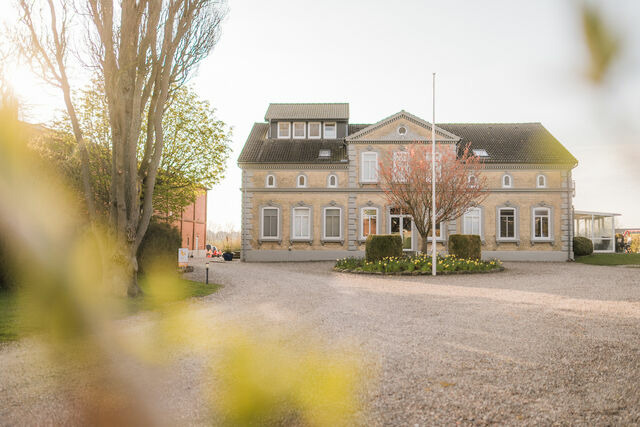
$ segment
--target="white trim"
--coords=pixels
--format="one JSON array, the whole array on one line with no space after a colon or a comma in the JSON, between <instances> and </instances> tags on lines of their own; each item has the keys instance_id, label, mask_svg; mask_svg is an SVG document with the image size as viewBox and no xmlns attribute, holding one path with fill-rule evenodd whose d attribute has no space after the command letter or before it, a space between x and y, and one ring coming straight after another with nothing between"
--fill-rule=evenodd
<instances>
[{"instance_id":1,"label":"white trim","mask_svg":"<svg viewBox=\"0 0 640 427\"><path fill-rule=\"evenodd\" d=\"M322 123L320 122L309 122L308 125L307 134L309 139L321 139L322 135ZM316 136L312 136L311 133L311 125L318 125L318 135Z\"/></svg>"},{"instance_id":2,"label":"white trim","mask_svg":"<svg viewBox=\"0 0 640 427\"><path fill-rule=\"evenodd\" d=\"M380 234L380 208L373 206L365 206L360 208L360 222L359 226L360 232L360 237L359 235L360 240L365 240L367 236L364 236L364 210L376 210L376 226L375 235Z\"/></svg>"},{"instance_id":3,"label":"white trim","mask_svg":"<svg viewBox=\"0 0 640 427\"><path fill-rule=\"evenodd\" d=\"M276 179L275 174L268 174L265 178L265 188L275 188L277 187L277 183ZM273 178L273 184L271 185L269 185L269 178Z\"/></svg>"},{"instance_id":4,"label":"white trim","mask_svg":"<svg viewBox=\"0 0 640 427\"><path fill-rule=\"evenodd\" d=\"M292 208L292 218L291 216L292 227L291 240L293 241L300 240L307 241L311 239L311 225L312 219L311 212L311 208L307 206L297 206ZM295 235L296 230L296 210L305 211L307 212L307 226L306 235L302 235L298 236ZM302 226L301 231L302 233Z\"/></svg>"},{"instance_id":5,"label":"white trim","mask_svg":"<svg viewBox=\"0 0 640 427\"><path fill-rule=\"evenodd\" d=\"M322 224L322 241L341 241L343 238L343 214L342 207L336 206L327 206L323 207ZM335 209L339 210L339 235L330 237L326 236L326 211L329 209Z\"/></svg>"},{"instance_id":6,"label":"white trim","mask_svg":"<svg viewBox=\"0 0 640 427\"><path fill-rule=\"evenodd\" d=\"M542 174L538 174L536 177L536 187L539 188L546 188L547 186L547 180L546 175ZM539 183L540 178L543 178L543 183L541 186Z\"/></svg>"},{"instance_id":7,"label":"white trim","mask_svg":"<svg viewBox=\"0 0 640 427\"><path fill-rule=\"evenodd\" d=\"M474 175L476 174L471 173L468 177L468 183L470 187L475 188L477 185L477 177ZM473 183L472 181L473 178Z\"/></svg>"},{"instance_id":8,"label":"white trim","mask_svg":"<svg viewBox=\"0 0 640 427\"><path fill-rule=\"evenodd\" d=\"M330 188L337 188L339 184L338 178L337 174L333 173L332 173L328 175L327 180L327 187ZM333 186L331 183L331 178L335 178L335 183Z\"/></svg>"},{"instance_id":9,"label":"white trim","mask_svg":"<svg viewBox=\"0 0 640 427\"><path fill-rule=\"evenodd\" d=\"M440 236L436 236L436 242L442 242L445 240L444 233L444 232L446 224L444 221L439 223L440 227ZM432 241L432 235L430 232L427 238L427 241ZM413 222L412 225L413 227Z\"/></svg>"},{"instance_id":10,"label":"white trim","mask_svg":"<svg viewBox=\"0 0 640 427\"><path fill-rule=\"evenodd\" d=\"M296 178L296 187L299 188L307 188L308 184L308 179L306 175L304 174L298 174ZM300 178L304 178L304 184L302 185L300 185Z\"/></svg>"},{"instance_id":11,"label":"white trim","mask_svg":"<svg viewBox=\"0 0 640 427\"><path fill-rule=\"evenodd\" d=\"M282 122L278 121L276 127L277 125L277 133L278 139L290 139L291 137L291 123L289 122ZM288 129L288 135L286 136L284 136L281 134L280 127L281 124L286 124Z\"/></svg>"},{"instance_id":12,"label":"white trim","mask_svg":"<svg viewBox=\"0 0 640 427\"><path fill-rule=\"evenodd\" d=\"M409 152L405 151L395 151L392 156L393 168L393 182L407 182L408 178L409 170ZM400 165L401 171L398 171L399 163L405 163L402 165Z\"/></svg>"},{"instance_id":13,"label":"white trim","mask_svg":"<svg viewBox=\"0 0 640 427\"><path fill-rule=\"evenodd\" d=\"M260 212L260 235L262 241L279 241L281 234L280 218L281 212L280 207L274 206L262 206ZM277 232L277 236L264 236L264 209L275 209L277 212L276 222Z\"/></svg>"},{"instance_id":14,"label":"white trim","mask_svg":"<svg viewBox=\"0 0 640 427\"><path fill-rule=\"evenodd\" d=\"M531 240L539 242L542 241L550 241L553 239L552 220L553 222L552 212L551 208L542 206L533 206L531 213ZM548 225L547 230L549 235L545 237L543 236L538 237L534 234L536 233L535 223L536 213L535 215L536 210L545 210L547 214Z\"/></svg>"},{"instance_id":15,"label":"white trim","mask_svg":"<svg viewBox=\"0 0 640 427\"><path fill-rule=\"evenodd\" d=\"M519 242L518 211L517 207L513 206L501 206L497 208L497 213L496 220L497 224L496 233L496 240L499 242ZM513 229L514 233L513 237L501 237L501 210L512 210L514 213L514 225Z\"/></svg>"},{"instance_id":16,"label":"white trim","mask_svg":"<svg viewBox=\"0 0 640 427\"><path fill-rule=\"evenodd\" d=\"M293 139L305 139L306 137L306 123L304 122L293 122L292 131L292 135ZM296 131L295 133L296 127L296 125L302 125L303 136L296 136Z\"/></svg>"},{"instance_id":17,"label":"white trim","mask_svg":"<svg viewBox=\"0 0 640 427\"><path fill-rule=\"evenodd\" d=\"M502 188L513 188L513 177L509 173L505 173L501 178L501 184ZM509 179L509 183L507 186L505 183L505 178L508 177Z\"/></svg>"},{"instance_id":18,"label":"white trim","mask_svg":"<svg viewBox=\"0 0 640 427\"><path fill-rule=\"evenodd\" d=\"M337 123L335 122L324 122L323 129L323 135L324 139L337 139ZM334 130L334 134L332 137L328 137L327 134L327 125L333 125Z\"/></svg>"},{"instance_id":19,"label":"white trim","mask_svg":"<svg viewBox=\"0 0 640 427\"><path fill-rule=\"evenodd\" d=\"M467 215L470 218L476 218L470 216L471 211L477 211L478 226L479 228L477 235L481 237L481 240L483 240L483 232L482 209L478 206L473 206L469 208L465 212L462 217L462 228L463 234L476 235L472 231L467 229L466 221Z\"/></svg>"},{"instance_id":20,"label":"white trim","mask_svg":"<svg viewBox=\"0 0 640 427\"><path fill-rule=\"evenodd\" d=\"M378 152L374 151L362 151L360 158L360 183L378 183ZM372 179L369 178L365 179L365 175L364 160L365 156L369 156L370 155L376 156L374 162L375 168L375 174L374 172L375 177ZM368 162L372 162L369 159Z\"/></svg>"}]
</instances>

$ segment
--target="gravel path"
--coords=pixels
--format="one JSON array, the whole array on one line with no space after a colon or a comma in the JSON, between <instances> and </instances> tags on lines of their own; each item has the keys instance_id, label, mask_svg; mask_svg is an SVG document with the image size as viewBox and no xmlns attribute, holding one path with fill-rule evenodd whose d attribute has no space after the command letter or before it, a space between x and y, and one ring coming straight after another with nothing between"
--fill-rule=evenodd
<instances>
[{"instance_id":1,"label":"gravel path","mask_svg":"<svg viewBox=\"0 0 640 427\"><path fill-rule=\"evenodd\" d=\"M193 304L193 310L210 315L212 323L221 317L232 321L276 327L303 341L310 330L324 338L327 347L349 347L362 356L364 372L372 375L363 389L363 421L370 425L499 424L550 424L621 425L640 424L640 270L569 263L504 263L508 271L493 274L438 277L384 277L331 272L331 262L250 264L233 262L211 264L210 281L226 285L220 291ZM25 372L29 352L36 344L26 341L0 348L0 420L7 424L37 421L44 410L52 420L65 418L42 375ZM206 419L195 391L199 385L197 363L187 357L178 361L175 377L164 384L161 398L183 424L197 424ZM134 334L148 319L140 316L126 320ZM191 279L204 279L202 264L196 264Z\"/></svg>"}]
</instances>

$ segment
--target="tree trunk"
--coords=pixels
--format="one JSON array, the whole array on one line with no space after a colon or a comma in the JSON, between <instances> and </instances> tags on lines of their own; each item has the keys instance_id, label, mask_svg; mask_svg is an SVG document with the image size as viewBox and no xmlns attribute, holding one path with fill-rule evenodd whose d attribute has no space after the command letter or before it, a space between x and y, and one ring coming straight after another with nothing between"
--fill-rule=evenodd
<instances>
[{"instance_id":1,"label":"tree trunk","mask_svg":"<svg viewBox=\"0 0 640 427\"><path fill-rule=\"evenodd\" d=\"M420 236L422 237L421 248L421 252L424 254L430 254L429 249L429 244L428 237L424 236Z\"/></svg>"},{"instance_id":2,"label":"tree trunk","mask_svg":"<svg viewBox=\"0 0 640 427\"><path fill-rule=\"evenodd\" d=\"M141 289L138 284L138 264L137 260L136 251L133 251L130 256L128 260L127 271L128 280L127 289L127 295L130 297L135 297L142 296L143 293Z\"/></svg>"}]
</instances>

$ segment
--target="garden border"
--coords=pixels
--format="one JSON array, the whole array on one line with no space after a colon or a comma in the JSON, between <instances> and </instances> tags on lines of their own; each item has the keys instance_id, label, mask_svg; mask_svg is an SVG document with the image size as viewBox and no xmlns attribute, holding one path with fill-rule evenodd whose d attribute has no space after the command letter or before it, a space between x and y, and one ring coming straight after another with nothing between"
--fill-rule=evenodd
<instances>
[{"instance_id":1,"label":"garden border","mask_svg":"<svg viewBox=\"0 0 640 427\"><path fill-rule=\"evenodd\" d=\"M431 275L432 271L427 271L415 270L410 272L406 271L398 272L388 272L368 271L345 269L341 269L333 266L333 271L342 273L359 274L364 274L388 276L412 276ZM496 273L505 271L504 265L491 270L469 271L471 270L446 271L438 272L437 275L447 275L470 274L483 274Z\"/></svg>"}]
</instances>

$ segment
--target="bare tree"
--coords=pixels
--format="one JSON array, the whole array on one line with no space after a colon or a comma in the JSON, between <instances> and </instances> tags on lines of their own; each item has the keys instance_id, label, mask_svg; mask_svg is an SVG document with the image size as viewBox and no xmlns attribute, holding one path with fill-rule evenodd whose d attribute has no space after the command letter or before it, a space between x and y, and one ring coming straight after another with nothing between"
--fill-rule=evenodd
<instances>
[{"instance_id":1,"label":"bare tree","mask_svg":"<svg viewBox=\"0 0 640 427\"><path fill-rule=\"evenodd\" d=\"M85 28L89 48L84 55L78 55L85 63L84 67L95 66L104 82L112 140L110 208L110 222L125 251L124 258L130 272L129 295L134 296L141 292L137 284L137 251L148 227L153 211L152 201L157 174L164 147L162 119L174 89L181 86L193 72L200 61L207 56L218 40L221 23L226 13L225 2L210 0L93 0L17 0L22 14L20 23L25 31L20 40L23 52L39 66L42 76L62 90L83 164L82 170L85 196L90 216L95 217L95 210L86 149L73 101L68 69L69 45L72 36L78 36L77 28ZM145 134L141 135L144 114L148 124ZM138 154L138 140L144 138L142 152Z\"/></svg>"}]
</instances>

